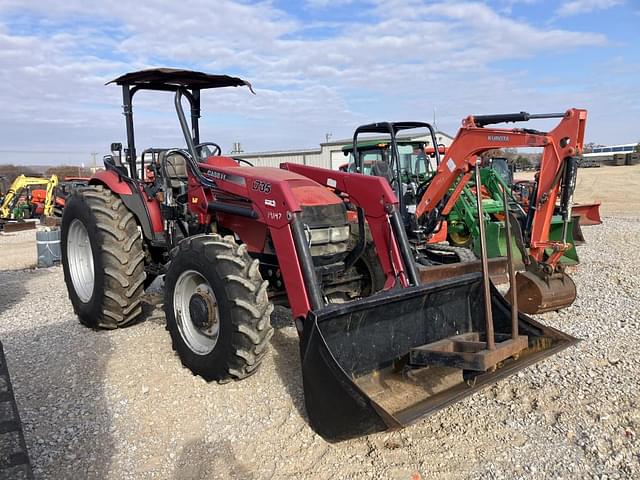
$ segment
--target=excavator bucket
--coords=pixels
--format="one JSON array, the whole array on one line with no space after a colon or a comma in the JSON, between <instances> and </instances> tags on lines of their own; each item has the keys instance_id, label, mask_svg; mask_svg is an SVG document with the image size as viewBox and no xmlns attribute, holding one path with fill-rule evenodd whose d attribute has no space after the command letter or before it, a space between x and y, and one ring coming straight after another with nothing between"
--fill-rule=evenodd
<instances>
[{"instance_id":1,"label":"excavator bucket","mask_svg":"<svg viewBox=\"0 0 640 480\"><path fill-rule=\"evenodd\" d=\"M457 401L490 384L563 349L577 341L571 336L540 324L524 314L512 317L510 306L492 284L490 296L493 315L491 345L487 333L482 277L479 271L403 289L396 289L349 303L331 305L309 314L305 322L301 355L306 408L311 425L326 440L334 442L389 429L397 429L413 423ZM517 325L514 338L514 320Z\"/></svg>"},{"instance_id":2,"label":"excavator bucket","mask_svg":"<svg viewBox=\"0 0 640 480\"><path fill-rule=\"evenodd\" d=\"M538 314L550 311L558 310L570 306L576 298L577 293L575 284L569 276L561 272L554 273L548 276L539 275L531 271L526 271L522 272L518 272L516 279L517 283L518 305L520 311L529 314ZM506 296L510 299L510 291Z\"/></svg>"}]
</instances>

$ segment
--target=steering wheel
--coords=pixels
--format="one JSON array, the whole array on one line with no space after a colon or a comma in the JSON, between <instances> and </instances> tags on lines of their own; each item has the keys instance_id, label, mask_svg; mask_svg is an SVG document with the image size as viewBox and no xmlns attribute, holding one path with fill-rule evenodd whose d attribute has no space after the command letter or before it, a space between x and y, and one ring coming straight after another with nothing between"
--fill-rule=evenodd
<instances>
[{"instance_id":1,"label":"steering wheel","mask_svg":"<svg viewBox=\"0 0 640 480\"><path fill-rule=\"evenodd\" d=\"M218 144L211 142L203 142L195 145L195 149L201 159L205 159L210 156L221 156L221 148ZM203 150L206 148L206 152Z\"/></svg>"}]
</instances>

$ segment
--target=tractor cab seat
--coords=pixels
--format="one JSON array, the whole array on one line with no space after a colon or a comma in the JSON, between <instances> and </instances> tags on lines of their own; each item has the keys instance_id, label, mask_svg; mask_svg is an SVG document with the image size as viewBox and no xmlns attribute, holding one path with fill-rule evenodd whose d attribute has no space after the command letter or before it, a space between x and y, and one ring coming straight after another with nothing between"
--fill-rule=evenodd
<instances>
[{"instance_id":1,"label":"tractor cab seat","mask_svg":"<svg viewBox=\"0 0 640 480\"><path fill-rule=\"evenodd\" d=\"M158 160L161 167L164 164L166 172L171 188L186 191L188 179L188 173L187 160L181 155L173 153L167 156L165 151L159 153Z\"/></svg>"}]
</instances>

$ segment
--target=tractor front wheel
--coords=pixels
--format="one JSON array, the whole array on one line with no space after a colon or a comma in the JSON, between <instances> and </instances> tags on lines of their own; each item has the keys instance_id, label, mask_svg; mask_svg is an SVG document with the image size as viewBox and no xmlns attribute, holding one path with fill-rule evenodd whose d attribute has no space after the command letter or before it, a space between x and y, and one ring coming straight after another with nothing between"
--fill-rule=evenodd
<instances>
[{"instance_id":1,"label":"tractor front wheel","mask_svg":"<svg viewBox=\"0 0 640 480\"><path fill-rule=\"evenodd\" d=\"M165 313L173 347L177 352L184 366L208 381L215 380L219 382L242 379L254 373L264 357L273 330L270 324L270 317L273 307L267 296L268 282L262 280L259 270L259 263L249 256L244 245L237 245L232 236L198 235L182 240L174 255L165 278Z\"/></svg>"}]
</instances>

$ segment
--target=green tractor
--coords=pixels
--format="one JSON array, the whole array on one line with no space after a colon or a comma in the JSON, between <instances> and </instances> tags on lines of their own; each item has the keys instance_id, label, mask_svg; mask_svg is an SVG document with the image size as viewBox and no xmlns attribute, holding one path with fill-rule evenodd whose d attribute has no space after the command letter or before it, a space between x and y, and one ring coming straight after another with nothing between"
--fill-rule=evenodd
<instances>
[{"instance_id":1,"label":"green tractor","mask_svg":"<svg viewBox=\"0 0 640 480\"><path fill-rule=\"evenodd\" d=\"M488 256L489 258L506 256L507 249L504 222L504 205L501 193L503 187L508 193L510 211L518 216L522 224L526 223L527 213L525 209L530 191L516 188L513 179L513 170L505 158L491 158L486 166L481 169L482 193ZM479 233L475 187L475 183L471 180L462 191L458 200L448 216L448 240L454 246L471 248L476 256L480 255ZM575 245L584 242L578 221L575 217L570 223L566 240L573 245L561 259L561 263L568 265L576 265L579 261ZM559 214L552 217L549 236L550 240L561 240L563 220ZM514 260L522 265L522 252L518 249L514 238Z\"/></svg>"}]
</instances>

